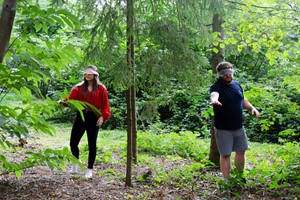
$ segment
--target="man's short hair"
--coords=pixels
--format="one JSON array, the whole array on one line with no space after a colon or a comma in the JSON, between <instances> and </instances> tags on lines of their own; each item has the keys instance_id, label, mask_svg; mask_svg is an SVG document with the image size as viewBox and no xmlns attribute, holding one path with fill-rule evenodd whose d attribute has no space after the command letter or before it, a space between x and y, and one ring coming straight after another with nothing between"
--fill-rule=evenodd
<instances>
[{"instance_id":1,"label":"man's short hair","mask_svg":"<svg viewBox=\"0 0 300 200\"><path fill-rule=\"evenodd\" d=\"M217 66L216 68L217 72L219 72L225 69L232 68L233 68L234 65L233 64L229 62L223 61L224 62L220 62Z\"/></svg>"}]
</instances>

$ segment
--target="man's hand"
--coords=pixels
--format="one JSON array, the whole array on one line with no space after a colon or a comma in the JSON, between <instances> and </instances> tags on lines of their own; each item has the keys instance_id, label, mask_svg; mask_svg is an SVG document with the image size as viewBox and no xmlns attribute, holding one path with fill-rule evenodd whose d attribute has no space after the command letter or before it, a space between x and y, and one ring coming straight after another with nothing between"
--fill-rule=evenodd
<instances>
[{"instance_id":1,"label":"man's hand","mask_svg":"<svg viewBox=\"0 0 300 200\"><path fill-rule=\"evenodd\" d=\"M251 110L251 114L256 116L258 118L259 117L259 113L255 107L254 106Z\"/></svg>"},{"instance_id":2,"label":"man's hand","mask_svg":"<svg viewBox=\"0 0 300 200\"><path fill-rule=\"evenodd\" d=\"M222 106L222 104L223 103L219 102L218 98L219 100L219 93L217 92L212 92L210 96L211 103L209 104L215 106L215 105L218 106Z\"/></svg>"},{"instance_id":3,"label":"man's hand","mask_svg":"<svg viewBox=\"0 0 300 200\"><path fill-rule=\"evenodd\" d=\"M218 106L222 106L222 103L217 100L213 100L215 101L211 101L210 105L216 106L214 105Z\"/></svg>"}]
</instances>

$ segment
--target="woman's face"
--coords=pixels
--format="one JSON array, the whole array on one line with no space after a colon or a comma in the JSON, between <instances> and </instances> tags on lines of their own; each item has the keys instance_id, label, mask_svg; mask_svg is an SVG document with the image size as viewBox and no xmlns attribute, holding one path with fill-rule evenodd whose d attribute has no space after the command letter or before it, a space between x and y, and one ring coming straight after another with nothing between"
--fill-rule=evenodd
<instances>
[{"instance_id":1,"label":"woman's face","mask_svg":"<svg viewBox=\"0 0 300 200\"><path fill-rule=\"evenodd\" d=\"M94 79L95 75L93 74L84 74L84 78L88 81L92 81Z\"/></svg>"}]
</instances>

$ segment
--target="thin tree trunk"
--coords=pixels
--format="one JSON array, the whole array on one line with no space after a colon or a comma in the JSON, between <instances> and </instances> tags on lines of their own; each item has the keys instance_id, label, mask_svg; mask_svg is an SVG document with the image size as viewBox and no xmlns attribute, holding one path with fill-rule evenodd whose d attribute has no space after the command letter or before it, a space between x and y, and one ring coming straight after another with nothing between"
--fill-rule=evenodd
<instances>
[{"instance_id":1,"label":"thin tree trunk","mask_svg":"<svg viewBox=\"0 0 300 200\"><path fill-rule=\"evenodd\" d=\"M132 104L131 102L132 110L132 147L133 161L136 165L137 163L137 131L137 126L136 109L136 100L135 83L135 75L133 78L134 83L132 87L132 94L131 92L132 98Z\"/></svg>"},{"instance_id":2,"label":"thin tree trunk","mask_svg":"<svg viewBox=\"0 0 300 200\"><path fill-rule=\"evenodd\" d=\"M134 38L133 34L134 22L134 13L133 9L134 5L134 0L133 0L132 7L132 13L131 18L132 16L131 23L132 22L131 26L132 28L131 37L131 41L130 45L131 49L131 60L132 78L132 82L131 93L132 99L131 103L132 109L132 147L133 161L136 165L137 161L137 127L136 108L136 99L135 80L135 70L134 65L135 67L134 50Z\"/></svg>"},{"instance_id":3,"label":"thin tree trunk","mask_svg":"<svg viewBox=\"0 0 300 200\"><path fill-rule=\"evenodd\" d=\"M211 127L210 131L211 137L210 149L209 156L209 160L213 162L215 165L219 166L220 164L219 160L220 156L219 152L218 151L215 139L214 124L214 119L212 116L211 121ZM219 46L221 45L219 45L214 47L218 49L218 52L213 54L211 62L213 72L216 73L216 67L219 62L224 61L225 53L224 49ZM216 13L213 17L213 32L217 32L219 33L219 37L223 42L224 38L224 31L221 25L224 22L222 18L217 14Z\"/></svg>"},{"instance_id":4,"label":"thin tree trunk","mask_svg":"<svg viewBox=\"0 0 300 200\"><path fill-rule=\"evenodd\" d=\"M125 186L130 187L132 186L132 148L132 117L131 95L131 89L130 87L127 91L126 97L127 107L127 155L126 174L126 179Z\"/></svg>"},{"instance_id":5,"label":"thin tree trunk","mask_svg":"<svg viewBox=\"0 0 300 200\"><path fill-rule=\"evenodd\" d=\"M3 63L4 57L8 49L11 35L12 30L15 16L16 12L17 0L5 0L3 3L0 21L0 63Z\"/></svg>"},{"instance_id":6,"label":"thin tree trunk","mask_svg":"<svg viewBox=\"0 0 300 200\"><path fill-rule=\"evenodd\" d=\"M135 85L134 77L135 79L134 70L134 47L133 40L134 42L133 34L133 30L134 8L134 0L128 0L127 3L127 38L128 36L127 45L127 64L130 76L130 85L127 91L126 97L127 107L127 160L126 177L126 181L125 186L130 187L132 187L132 164L133 142L133 137L134 129L136 121L135 116L136 116L135 112L135 91L134 87L135 87L134 83Z\"/></svg>"}]
</instances>

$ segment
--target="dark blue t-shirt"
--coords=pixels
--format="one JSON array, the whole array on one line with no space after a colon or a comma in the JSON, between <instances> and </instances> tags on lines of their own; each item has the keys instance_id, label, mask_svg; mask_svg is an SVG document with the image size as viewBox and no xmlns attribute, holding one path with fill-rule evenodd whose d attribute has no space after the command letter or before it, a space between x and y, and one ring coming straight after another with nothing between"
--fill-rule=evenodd
<instances>
[{"instance_id":1,"label":"dark blue t-shirt","mask_svg":"<svg viewBox=\"0 0 300 200\"><path fill-rule=\"evenodd\" d=\"M233 130L238 129L242 127L242 123L243 117L242 119L243 112L242 101L244 98L243 92L242 88L239 83L233 80L229 85L222 83L220 79L214 83L210 88L210 93L214 92L218 92L219 94L219 100L222 104L222 106L214 106L214 112L215 124L214 124L217 129L226 130Z\"/></svg>"}]
</instances>

